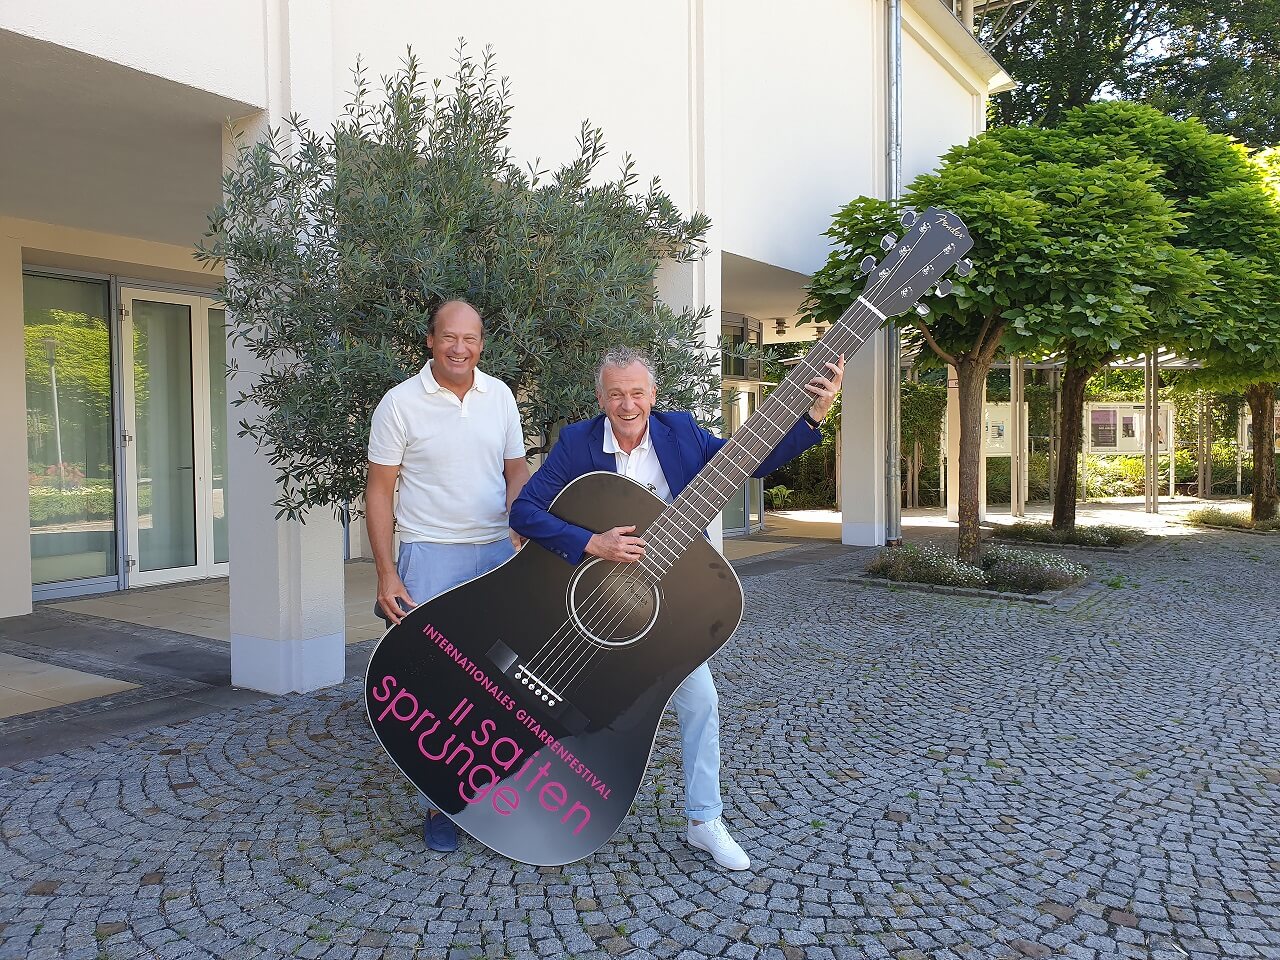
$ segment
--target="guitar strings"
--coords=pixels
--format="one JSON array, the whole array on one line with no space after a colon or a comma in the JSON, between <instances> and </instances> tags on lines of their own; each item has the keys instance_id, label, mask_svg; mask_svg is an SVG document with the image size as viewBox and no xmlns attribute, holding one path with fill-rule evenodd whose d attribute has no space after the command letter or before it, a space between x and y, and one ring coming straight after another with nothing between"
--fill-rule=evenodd
<instances>
[{"instance_id":1,"label":"guitar strings","mask_svg":"<svg viewBox=\"0 0 1280 960\"><path fill-rule=\"evenodd\" d=\"M597 602L580 621L594 616L594 623L583 623L589 633L598 637L601 633L600 628L608 619L609 623L606 633L616 629L637 607L633 600L628 606L627 601L614 602L611 609L600 610L600 602L608 602L610 591L606 589L609 584L617 584L621 579L640 580L626 570L639 566L652 576L659 572L646 568L642 561L638 564L615 563L614 570L607 575L588 598ZM553 679L548 679L547 684L555 686L574 683L591 663L599 651L599 646L585 637L587 641L584 645L580 639L578 644L568 643L562 651L558 651L553 663ZM825 347L836 358L841 350L833 345L837 340L844 341L849 334L860 344L864 340L853 327L840 331L838 336L820 342L811 349L810 354L819 346ZM773 395L781 398L783 390L793 391L792 395L782 402L787 403L807 394L801 379L784 382ZM887 276L879 277L861 295L864 299L867 295L894 281L904 259L900 256L898 263L894 264ZM675 521L667 510L658 519L657 525L646 532L650 539L662 528L667 520ZM566 657L571 657L572 661L565 672L561 673L559 668ZM763 438L752 436L747 439L746 445L749 450L752 444L761 442ZM817 374L820 370L810 362L809 355L802 362ZM570 626L569 620L548 641L553 642L563 629ZM682 519L688 520L681 513L681 508L677 506L675 512ZM661 532L674 533L679 529L678 524L671 530ZM575 654L574 645L581 647ZM761 450L752 450L753 453L760 454ZM772 421L765 417L766 421L772 425ZM941 252L933 262L940 258ZM771 450L773 444L767 444ZM604 595L597 597L603 591Z\"/></svg>"},{"instance_id":2,"label":"guitar strings","mask_svg":"<svg viewBox=\"0 0 1280 960\"><path fill-rule=\"evenodd\" d=\"M603 616L597 617L593 624L586 625L592 634L599 636L600 632L599 628L606 619L610 619L610 625L607 629L611 632L635 609L635 604L631 604L631 609L626 609L626 603L615 604L613 611L605 611ZM570 667L578 667L572 671L572 675L566 674L567 681L573 684L594 658L596 651L591 648L595 645L590 645L584 647ZM831 351L833 357L839 356L840 349L832 345L837 341L845 339L845 334L851 334L860 344L864 338L858 335L857 331L851 328L841 332L839 336L832 338L830 342L821 340L816 346L822 346ZM784 383L781 390L775 391L774 396L781 397L783 390L788 389L793 390L794 394L783 402L789 402L807 394L804 388L804 384L798 379ZM887 276L879 278L861 295L865 298L866 294L872 292L882 286L893 281L903 261L901 256L898 263L893 266ZM634 566L630 564L617 564L614 573L606 577L601 584L601 588L612 580L615 584L618 578L614 576L620 568ZM647 532L650 538L663 526L663 521L669 518L669 512L664 511L656 527ZM759 443L762 438L752 436L746 442L746 447L750 450L752 443ZM815 374L819 372L818 368L811 363L808 355L803 363L812 369ZM765 420L776 427L766 415ZM680 514L680 509L677 505L675 513ZM561 657L557 657L556 663L558 667ZM752 453L759 453L763 451L753 450ZM633 581L639 578L627 577ZM767 444L771 449L773 444ZM557 683L561 682L557 676ZM677 532L674 530L666 532Z\"/></svg>"},{"instance_id":3,"label":"guitar strings","mask_svg":"<svg viewBox=\"0 0 1280 960\"><path fill-rule=\"evenodd\" d=\"M660 568L652 569L646 562L647 556L637 563L614 563L614 569L607 573L583 602L585 610L577 619L591 637L607 636L640 606L633 600L615 598L615 588L624 583L631 584L645 581L633 572L638 568L656 580L653 587L663 574ZM601 646L587 637L577 637L572 618L561 625L531 660L531 664L541 656L552 654L546 685L554 688L575 683L601 650ZM809 361L815 349L823 346L836 358L842 349L833 345L851 336L860 344L865 339L852 327L840 331L839 335L817 342L802 362L817 374L821 371ZM672 511L664 511L646 534L651 541L656 534L681 532ZM785 381L772 395L788 403L808 394L798 377L793 381ZM902 253L887 275L876 279L861 295L863 299L884 286L894 282L908 248ZM769 453L751 448L764 440L760 436L750 436L744 442L744 447L754 454ZM567 629L569 642L562 647L556 642ZM678 505L673 513L687 522ZM931 261L930 266L949 250L944 250ZM674 526L669 530L662 529L669 521ZM670 564L678 563L681 551ZM790 396L783 397L783 390L792 392ZM776 427L766 415L765 421Z\"/></svg>"},{"instance_id":4,"label":"guitar strings","mask_svg":"<svg viewBox=\"0 0 1280 960\"><path fill-rule=\"evenodd\" d=\"M804 363L810 367L809 358L817 346L822 346L831 351L833 357L839 356L840 349L832 345L838 340L844 340L847 334L851 334L860 346L866 337L859 336L857 331L852 327L842 332L839 337L832 337L830 342L824 340L815 345L805 359ZM570 684L575 683L582 673L592 662L599 651L587 645L582 652L586 654L585 658L579 657L580 664L571 676L567 676L566 683ZM896 275L903 262L901 255L898 263L893 266L887 276L879 278L860 295L865 298L868 293L872 293L882 286L896 281ZM805 394L803 386L798 379L788 384L784 383L781 387L791 386L796 392L787 402ZM931 266L944 255L954 249L954 245L950 245L933 258L922 271L927 275ZM624 610L620 619L608 629L612 630L631 612ZM760 441L760 437L752 437L747 441L748 445ZM660 527L667 514L665 510L663 515L658 518ZM782 390L777 390L774 395L779 395ZM652 537L653 531L651 530L646 532ZM814 366L814 373L820 372ZM902 253L910 252L909 248ZM772 424L766 416L766 421ZM756 454L761 451L751 451ZM598 627L594 632L598 634ZM680 512L678 507L676 513ZM769 445L771 450L773 445Z\"/></svg>"}]
</instances>

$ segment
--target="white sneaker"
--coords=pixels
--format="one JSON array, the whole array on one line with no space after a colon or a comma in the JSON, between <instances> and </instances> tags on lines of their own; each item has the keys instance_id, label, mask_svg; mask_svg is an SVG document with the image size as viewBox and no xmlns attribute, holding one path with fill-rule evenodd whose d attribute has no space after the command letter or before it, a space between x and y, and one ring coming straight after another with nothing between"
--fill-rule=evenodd
<instances>
[{"instance_id":1,"label":"white sneaker","mask_svg":"<svg viewBox=\"0 0 1280 960\"><path fill-rule=\"evenodd\" d=\"M730 870L747 870L750 866L750 859L742 848L729 834L721 818L717 818L695 825L691 823L688 828L687 841L691 846L709 852L718 864Z\"/></svg>"}]
</instances>

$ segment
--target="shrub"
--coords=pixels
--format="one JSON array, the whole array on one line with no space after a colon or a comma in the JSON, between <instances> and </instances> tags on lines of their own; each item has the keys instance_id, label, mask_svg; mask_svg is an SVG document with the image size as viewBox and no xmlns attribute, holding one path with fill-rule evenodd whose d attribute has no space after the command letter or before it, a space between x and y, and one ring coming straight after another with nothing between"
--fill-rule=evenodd
<instances>
[{"instance_id":1,"label":"shrub","mask_svg":"<svg viewBox=\"0 0 1280 960\"><path fill-rule=\"evenodd\" d=\"M1143 541L1146 536L1142 531L1131 528L1106 524L1079 526L1069 531L1054 530L1048 523L1026 522L998 526L994 533L998 537L1029 542L1052 543L1065 543L1086 546L1125 546Z\"/></svg>"},{"instance_id":2,"label":"shrub","mask_svg":"<svg viewBox=\"0 0 1280 960\"><path fill-rule=\"evenodd\" d=\"M426 360L426 330L431 309L454 296L469 299L488 321L483 368L513 388L529 440L540 448L561 423L595 414L593 370L605 347L621 344L646 349L655 363L658 391L668 409L720 410L720 362L704 336L709 309L678 309L660 301L653 278L661 264L702 258L710 222L703 212L683 216L657 179L641 184L635 161L623 156L616 176L600 172L607 147L600 130L584 122L569 162L548 171L518 162L509 143L513 98L488 51L479 62L460 49L452 84L434 85L411 56L375 90L359 67L344 113L326 130L292 117L258 143L238 142L196 259L228 268L220 296L227 306L228 332L241 358L262 369L244 378L234 400L247 413L238 431L261 447L277 472L279 515L298 520L311 508L359 500L365 487L369 419L386 390L416 373Z\"/></svg>"},{"instance_id":3,"label":"shrub","mask_svg":"<svg viewBox=\"0 0 1280 960\"><path fill-rule=\"evenodd\" d=\"M882 550L868 568L869 574L895 581L962 587L975 587L1030 594L1067 587L1083 581L1088 575L1087 567L1061 556L1007 547L992 547L983 554L981 567L972 566L935 547L927 545L904 544Z\"/></svg>"},{"instance_id":4,"label":"shrub","mask_svg":"<svg viewBox=\"0 0 1280 960\"><path fill-rule=\"evenodd\" d=\"M1239 511L1229 510L1214 506L1206 506L1191 510L1186 515L1187 521L1195 524L1246 529L1254 527L1247 514Z\"/></svg>"},{"instance_id":5,"label":"shrub","mask_svg":"<svg viewBox=\"0 0 1280 960\"><path fill-rule=\"evenodd\" d=\"M887 548L880 553L868 568L870 574L896 581L901 581L963 587L983 587L987 581L982 570L963 562L953 555L929 545L904 544L900 546Z\"/></svg>"},{"instance_id":6,"label":"shrub","mask_svg":"<svg viewBox=\"0 0 1280 960\"><path fill-rule=\"evenodd\" d=\"M764 491L767 503L770 508L777 509L785 509L792 495L793 491L784 485L779 485L768 488Z\"/></svg>"},{"instance_id":7,"label":"shrub","mask_svg":"<svg viewBox=\"0 0 1280 960\"><path fill-rule=\"evenodd\" d=\"M1087 567L1058 555L1007 547L998 546L987 549L981 561L988 585L995 590L1023 593L1033 593L1064 588L1083 581L1088 575Z\"/></svg>"}]
</instances>

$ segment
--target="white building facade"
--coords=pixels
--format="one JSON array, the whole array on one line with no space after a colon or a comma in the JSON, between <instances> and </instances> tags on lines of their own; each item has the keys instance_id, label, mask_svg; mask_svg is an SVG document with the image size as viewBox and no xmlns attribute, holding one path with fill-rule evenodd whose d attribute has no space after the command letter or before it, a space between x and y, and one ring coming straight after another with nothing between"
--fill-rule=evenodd
<instances>
[{"instance_id":1,"label":"white building facade","mask_svg":"<svg viewBox=\"0 0 1280 960\"><path fill-rule=\"evenodd\" d=\"M373 78L393 71L411 44L429 76L447 76L459 37L475 52L491 44L514 89L514 154L550 166L570 155L581 119L601 125L615 158L632 153L642 179L657 175L682 211L704 210L714 223L705 260L661 271L659 291L671 303L713 308L712 342L725 331L765 341L791 337L806 279L827 257L824 232L835 209L856 196L886 193L888 0L822 0L789 6L757 0L681 0L640 6L569 0L549 6L494 0L447 4L400 0L236 0L202 6L142 0L66 0L57 4L6 4L0 11L0 436L9 455L0 462L0 617L25 614L35 600L230 574L234 683L278 693L340 681L343 667L343 530L325 513L302 524L276 520L274 471L263 454L235 436L244 408L227 409L225 316L216 300L217 277L192 260L231 145L226 123L250 138L295 112L322 129L340 113L358 57ZM903 0L903 179L932 168L941 152L982 130L988 95L1010 82L939 0ZM884 537L883 342L861 351L846 380L842 465L846 542L876 542ZM760 391L746 370L729 369L726 422L745 416ZM744 530L759 512L758 491L745 491L726 523Z\"/></svg>"}]
</instances>

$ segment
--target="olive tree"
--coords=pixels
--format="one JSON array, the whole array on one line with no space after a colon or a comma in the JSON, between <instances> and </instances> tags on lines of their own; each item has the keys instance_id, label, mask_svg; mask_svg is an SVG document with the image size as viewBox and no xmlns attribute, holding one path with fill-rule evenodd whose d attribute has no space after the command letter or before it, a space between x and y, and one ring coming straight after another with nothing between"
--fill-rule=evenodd
<instances>
[{"instance_id":1,"label":"olive tree","mask_svg":"<svg viewBox=\"0 0 1280 960\"><path fill-rule=\"evenodd\" d=\"M426 332L430 310L444 300L463 297L478 307L488 326L483 367L513 387L532 447L543 447L558 425L594 412L593 365L606 346L620 343L645 349L655 358L662 402L711 414L719 408L718 364L703 335L708 310L674 309L658 299L653 280L660 263L700 258L709 221L703 213L682 214L657 180L642 185L628 156L611 178L600 171L607 150L601 130L584 121L572 160L550 171L516 162L507 143L513 109L510 88L488 51L477 61L460 48L451 82L426 81L413 54L375 89L357 64L351 102L328 130L318 131L296 116L258 142L240 142L223 184L224 200L213 212L196 256L210 264L225 264L229 338L260 368L240 378L235 402L252 411L238 426L265 451L279 472L279 514L297 519L314 507L356 501L363 491L368 428L373 409L387 389L416 372L427 359Z\"/></svg>"}]
</instances>

